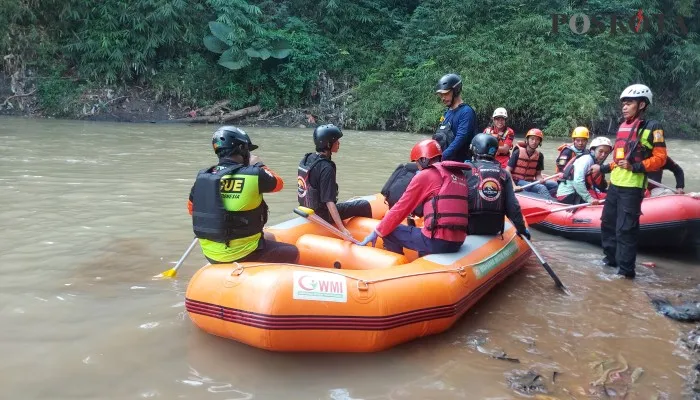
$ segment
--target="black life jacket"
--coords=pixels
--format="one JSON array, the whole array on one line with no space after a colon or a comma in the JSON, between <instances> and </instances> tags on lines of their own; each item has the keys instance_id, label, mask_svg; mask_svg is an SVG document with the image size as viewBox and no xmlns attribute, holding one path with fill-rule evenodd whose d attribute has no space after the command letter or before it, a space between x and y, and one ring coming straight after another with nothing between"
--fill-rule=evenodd
<instances>
[{"instance_id":1,"label":"black life jacket","mask_svg":"<svg viewBox=\"0 0 700 400\"><path fill-rule=\"evenodd\" d=\"M454 140L456 136L455 127L451 120L449 121L442 121L436 130L432 137L432 139L437 141L442 151L445 151ZM458 110L460 107L469 106L465 103L460 103L454 111ZM470 154L470 150L466 153ZM454 116L454 112L452 115Z\"/></svg>"},{"instance_id":2,"label":"black life jacket","mask_svg":"<svg viewBox=\"0 0 700 400\"><path fill-rule=\"evenodd\" d=\"M398 166L381 189L381 194L385 196L385 200L390 209L395 205L404 193L410 182L418 171L417 166L413 163L406 163ZM419 216L423 216L423 205L421 204L413 211L413 215Z\"/></svg>"},{"instance_id":3,"label":"black life jacket","mask_svg":"<svg viewBox=\"0 0 700 400\"><path fill-rule=\"evenodd\" d=\"M448 147L454 140L456 136L452 128L452 124L449 121L444 124L441 124L433 135L432 139L437 141L443 151L448 148Z\"/></svg>"},{"instance_id":4,"label":"black life jacket","mask_svg":"<svg viewBox=\"0 0 700 400\"><path fill-rule=\"evenodd\" d=\"M268 208L264 200L256 208L245 211L229 211L225 209L221 193L221 177L228 175L240 174L240 170L246 167L236 164L214 172L215 166L199 171L193 189L193 211L192 215L193 229L196 237L226 244L231 240L250 236L257 233L261 233L268 217ZM257 173L257 169L250 168L251 172Z\"/></svg>"},{"instance_id":5,"label":"black life jacket","mask_svg":"<svg viewBox=\"0 0 700 400\"><path fill-rule=\"evenodd\" d=\"M504 220L506 212L505 201L505 187L508 177L505 171L498 162L479 160L474 165L468 177L468 198L470 218L468 228L469 235L491 235L502 234L504 227Z\"/></svg>"},{"instance_id":6,"label":"black life jacket","mask_svg":"<svg viewBox=\"0 0 700 400\"><path fill-rule=\"evenodd\" d=\"M316 210L320 208L325 208L325 205L322 205L320 199L320 193L318 189L311 185L310 181L311 171L315 166L321 162L327 162L331 164L334 170L336 169L335 163L327 158L318 155L314 153L307 153L300 162L298 168L297 187L298 185L297 195L299 205ZM335 193L336 201L337 203L338 186L336 182ZM309 160L313 154L317 157L313 161L309 161Z\"/></svg>"}]
</instances>

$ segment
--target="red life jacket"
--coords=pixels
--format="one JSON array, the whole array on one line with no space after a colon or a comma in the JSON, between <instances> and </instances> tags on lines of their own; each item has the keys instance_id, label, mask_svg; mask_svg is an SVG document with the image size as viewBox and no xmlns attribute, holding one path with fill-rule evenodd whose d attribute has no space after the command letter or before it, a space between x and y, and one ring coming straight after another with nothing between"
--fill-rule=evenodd
<instances>
[{"instance_id":1,"label":"red life jacket","mask_svg":"<svg viewBox=\"0 0 700 400\"><path fill-rule=\"evenodd\" d=\"M607 188L607 183L603 174L599 171L595 173L590 169L585 176L585 181L587 189L597 189L603 191Z\"/></svg>"},{"instance_id":2,"label":"red life jacket","mask_svg":"<svg viewBox=\"0 0 700 400\"><path fill-rule=\"evenodd\" d=\"M428 201L424 203L424 227L434 235L436 230L440 228L467 232L468 228L468 193L467 180L463 170L472 169L469 164L451 161L445 161L431 165L440 173L440 175L443 181L438 194Z\"/></svg>"},{"instance_id":3,"label":"red life jacket","mask_svg":"<svg viewBox=\"0 0 700 400\"><path fill-rule=\"evenodd\" d=\"M616 162L626 159L631 163L638 163L647 158L645 147L639 143L638 131L642 131L647 122L643 120L638 119L631 124L625 123L621 124L618 130L613 150L613 160Z\"/></svg>"},{"instance_id":4,"label":"red life jacket","mask_svg":"<svg viewBox=\"0 0 700 400\"><path fill-rule=\"evenodd\" d=\"M518 153L518 159L516 165L511 174L517 184L517 180L534 181L537 174L537 167L540 155L539 151L536 148L531 156L528 156L526 147L518 145L519 152Z\"/></svg>"},{"instance_id":5,"label":"red life jacket","mask_svg":"<svg viewBox=\"0 0 700 400\"><path fill-rule=\"evenodd\" d=\"M508 137L514 138L514 131L509 127L505 127L504 131L499 133L495 131L495 127L487 127L484 132L491 135L497 139L499 147L504 146ZM496 154L495 159L501 164L502 168L506 168L509 160L511 152L509 151L505 154Z\"/></svg>"},{"instance_id":6,"label":"red life jacket","mask_svg":"<svg viewBox=\"0 0 700 400\"><path fill-rule=\"evenodd\" d=\"M503 146L505 143L506 138L509 136L514 137L514 131L509 127L505 127L504 131L503 132L499 132L495 131L495 127L487 127L484 132L493 136L498 140L498 143L499 147Z\"/></svg>"}]
</instances>

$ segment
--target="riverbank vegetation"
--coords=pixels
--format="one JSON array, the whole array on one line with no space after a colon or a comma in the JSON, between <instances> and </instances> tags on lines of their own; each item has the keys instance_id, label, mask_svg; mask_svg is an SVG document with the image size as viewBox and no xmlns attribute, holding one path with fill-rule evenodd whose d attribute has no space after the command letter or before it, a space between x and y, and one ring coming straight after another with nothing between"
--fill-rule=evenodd
<instances>
[{"instance_id":1,"label":"riverbank vegetation","mask_svg":"<svg viewBox=\"0 0 700 400\"><path fill-rule=\"evenodd\" d=\"M431 131L443 109L432 90L437 79L446 72L458 72L464 79L464 99L478 111L480 128L485 127L494 108L504 105L509 111L510 123L519 132L536 124L552 135L566 135L574 125L586 124L601 134L614 129L619 92L630 83L643 82L655 90L654 117L662 118L670 136L700 136L700 6L691 0L616 1L510 0L210 0L150 0L85 2L77 0L0 0L0 46L4 51L2 108L23 108L22 98L31 98L42 115L64 117L100 113L100 109L114 106L134 92L155 102L177 104L182 110L196 110L227 99L231 110L257 105L268 113L291 108L305 109L320 123L331 117L352 128ZM586 34L573 33L566 18L576 14L599 15L603 25L592 25ZM578 16L577 32L585 28L584 17ZM618 20L614 34L610 22L614 14ZM91 96L101 99L90 104L84 100Z\"/></svg>"}]
</instances>

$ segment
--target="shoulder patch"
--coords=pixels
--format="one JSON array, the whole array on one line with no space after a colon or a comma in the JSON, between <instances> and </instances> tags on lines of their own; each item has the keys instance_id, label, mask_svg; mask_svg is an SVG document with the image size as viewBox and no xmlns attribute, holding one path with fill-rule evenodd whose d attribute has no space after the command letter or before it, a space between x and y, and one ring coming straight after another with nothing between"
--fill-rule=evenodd
<instances>
[{"instance_id":1,"label":"shoulder patch","mask_svg":"<svg viewBox=\"0 0 700 400\"><path fill-rule=\"evenodd\" d=\"M658 129L653 131L653 143L660 143L664 142L664 133L662 129Z\"/></svg>"}]
</instances>

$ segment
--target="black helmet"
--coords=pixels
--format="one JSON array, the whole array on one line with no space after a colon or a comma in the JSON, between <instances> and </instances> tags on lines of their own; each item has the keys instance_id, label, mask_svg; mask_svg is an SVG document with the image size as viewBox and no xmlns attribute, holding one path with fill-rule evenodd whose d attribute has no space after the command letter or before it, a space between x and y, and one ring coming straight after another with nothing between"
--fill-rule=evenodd
<instances>
[{"instance_id":1,"label":"black helmet","mask_svg":"<svg viewBox=\"0 0 700 400\"><path fill-rule=\"evenodd\" d=\"M214 132L212 139L212 143L215 153L219 154L219 150L226 149L236 149L244 145L245 148L241 148L241 150L253 151L259 147L256 145L252 144L251 140L247 134L242 130L234 126L223 126Z\"/></svg>"},{"instance_id":2,"label":"black helmet","mask_svg":"<svg viewBox=\"0 0 700 400\"><path fill-rule=\"evenodd\" d=\"M313 133L313 138L317 151L324 151L328 149L337 141L343 136L342 132L339 128L332 124L327 124L316 127Z\"/></svg>"},{"instance_id":3,"label":"black helmet","mask_svg":"<svg viewBox=\"0 0 700 400\"><path fill-rule=\"evenodd\" d=\"M488 157L492 158L496 155L498 148L498 140L493 136L489 134L485 133L481 133L474 136L471 143L470 148L472 152L475 156L482 157Z\"/></svg>"},{"instance_id":4,"label":"black helmet","mask_svg":"<svg viewBox=\"0 0 700 400\"><path fill-rule=\"evenodd\" d=\"M451 90L453 91L453 95L457 96L461 93L462 87L462 80L460 76L456 74L446 74L439 80L437 84L435 89L437 93L446 93Z\"/></svg>"}]
</instances>

